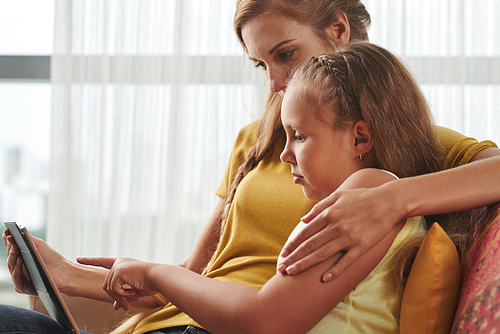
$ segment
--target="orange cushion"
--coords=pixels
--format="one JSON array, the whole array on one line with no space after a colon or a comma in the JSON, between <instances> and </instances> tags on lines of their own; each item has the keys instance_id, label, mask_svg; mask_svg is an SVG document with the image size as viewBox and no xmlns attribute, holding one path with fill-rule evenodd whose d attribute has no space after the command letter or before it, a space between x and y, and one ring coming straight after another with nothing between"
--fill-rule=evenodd
<instances>
[{"instance_id":1,"label":"orange cushion","mask_svg":"<svg viewBox=\"0 0 500 334\"><path fill-rule=\"evenodd\" d=\"M408 278L402 301L400 323L400 333L404 334L441 333L449 333L450 331L459 296L461 275L458 253L450 238L438 224L434 223L424 240L418 252Z\"/></svg>"}]
</instances>

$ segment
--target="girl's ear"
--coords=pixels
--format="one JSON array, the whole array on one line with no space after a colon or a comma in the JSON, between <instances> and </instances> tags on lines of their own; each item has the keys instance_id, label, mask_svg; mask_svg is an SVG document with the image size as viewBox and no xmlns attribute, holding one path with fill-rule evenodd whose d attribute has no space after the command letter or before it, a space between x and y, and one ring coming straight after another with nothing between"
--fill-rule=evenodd
<instances>
[{"instance_id":1,"label":"girl's ear","mask_svg":"<svg viewBox=\"0 0 500 334\"><path fill-rule=\"evenodd\" d=\"M342 45L348 43L350 39L350 27L348 19L345 13L341 11L338 15L337 14L331 23L326 29L327 34L332 38L337 45L337 47Z\"/></svg>"},{"instance_id":2,"label":"girl's ear","mask_svg":"<svg viewBox=\"0 0 500 334\"><path fill-rule=\"evenodd\" d=\"M360 153L364 155L371 151L374 143L372 134L371 129L367 122L365 120L361 120L356 122L352 129L352 134L355 138L354 143L354 147L355 151L359 154Z\"/></svg>"}]
</instances>

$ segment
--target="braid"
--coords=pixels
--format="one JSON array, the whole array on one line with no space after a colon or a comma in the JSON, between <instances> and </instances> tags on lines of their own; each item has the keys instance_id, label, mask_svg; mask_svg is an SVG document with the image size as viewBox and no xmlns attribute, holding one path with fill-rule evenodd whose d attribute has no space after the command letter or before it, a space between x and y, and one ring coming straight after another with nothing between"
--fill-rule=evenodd
<instances>
[{"instance_id":1,"label":"braid","mask_svg":"<svg viewBox=\"0 0 500 334\"><path fill-rule=\"evenodd\" d=\"M257 137L255 145L249 149L247 159L239 168L231 184L224 210L219 217L220 225L220 238L222 237L225 227L228 215L238 187L240 183L247 174L256 167L261 160L269 153L273 150L274 146L279 139L284 136L284 130L281 123L281 109L282 97L278 94L274 93L270 93L266 107L266 111L261 120L257 129ZM207 273L214 260L213 256L202 273Z\"/></svg>"}]
</instances>

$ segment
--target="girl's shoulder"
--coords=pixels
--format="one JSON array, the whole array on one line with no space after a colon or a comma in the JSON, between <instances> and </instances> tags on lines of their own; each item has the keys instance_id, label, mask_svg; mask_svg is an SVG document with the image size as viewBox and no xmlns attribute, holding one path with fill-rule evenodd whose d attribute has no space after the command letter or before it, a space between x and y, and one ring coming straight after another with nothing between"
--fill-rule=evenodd
<instances>
[{"instance_id":1,"label":"girl's shoulder","mask_svg":"<svg viewBox=\"0 0 500 334\"><path fill-rule=\"evenodd\" d=\"M340 188L345 189L369 188L373 188L381 185L388 182L394 181L399 179L396 175L388 171L380 169L374 168L364 168L357 171L348 177L343 183Z\"/></svg>"}]
</instances>

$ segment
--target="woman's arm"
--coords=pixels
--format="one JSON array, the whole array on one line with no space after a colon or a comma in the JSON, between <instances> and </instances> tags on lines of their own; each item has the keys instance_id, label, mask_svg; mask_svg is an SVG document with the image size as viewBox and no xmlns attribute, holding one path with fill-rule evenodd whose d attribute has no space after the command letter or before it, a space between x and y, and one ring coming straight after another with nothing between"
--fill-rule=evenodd
<instances>
[{"instance_id":1,"label":"woman's arm","mask_svg":"<svg viewBox=\"0 0 500 334\"><path fill-rule=\"evenodd\" d=\"M92 265L101 265L112 269L103 286L124 309L129 308L129 301L159 292L208 330L215 333L305 333L324 317L329 312L374 269L386 253L403 224L402 221L369 252L360 257L345 273L337 278L334 284L322 284L318 276L338 259L334 257L296 276L277 274L260 289L221 281L204 277L183 268L174 266L148 263L130 259L82 258L80 262ZM393 180L392 176L376 170L364 170L358 179L364 185L380 178L386 181Z\"/></svg>"},{"instance_id":2,"label":"woman's arm","mask_svg":"<svg viewBox=\"0 0 500 334\"><path fill-rule=\"evenodd\" d=\"M181 265L181 266L197 273L201 273L211 259L212 255L216 250L220 237L220 217L225 207L226 200L221 197L215 209L203 229L190 256Z\"/></svg>"},{"instance_id":3,"label":"woman's arm","mask_svg":"<svg viewBox=\"0 0 500 334\"><path fill-rule=\"evenodd\" d=\"M109 295L103 291L102 286L105 278L108 273L107 269L85 266L69 261L57 252L45 242L38 238L33 237L35 245L39 251L60 292L70 296L78 296L108 302L113 302ZM186 268L198 272L202 270L210 258L209 256L216 246L218 241L218 224L220 212L225 200L221 199L206 224L193 252L190 256L183 264ZM23 266L24 265L18 248L8 230L6 229L2 236L3 241L7 249L8 259L8 267L17 292L34 295L35 293L30 280ZM145 307L150 306L151 301L144 300L140 301L145 305L133 305L139 307Z\"/></svg>"},{"instance_id":4,"label":"woman's arm","mask_svg":"<svg viewBox=\"0 0 500 334\"><path fill-rule=\"evenodd\" d=\"M102 283L108 272L109 271L101 268L89 268L69 261L57 252L41 239L33 237L33 241L50 273L58 289L63 293L72 296L81 296L104 301L112 302L112 300L107 294L102 292ZM17 292L33 295L36 294L26 271L24 265L19 249L7 228L3 233L2 238L7 250L7 265Z\"/></svg>"},{"instance_id":5,"label":"woman's arm","mask_svg":"<svg viewBox=\"0 0 500 334\"><path fill-rule=\"evenodd\" d=\"M492 204L500 201L500 149L488 148L478 153L469 164L439 172L403 179L398 182L392 182L373 189L361 190L339 191L319 203L302 219L309 226L285 245L283 255L287 257L280 269L294 275L322 261L340 251L347 251L338 263L323 274L323 280L329 281L344 271L360 256L370 249L394 224L403 218L420 215L425 215L461 211Z\"/></svg>"}]
</instances>

